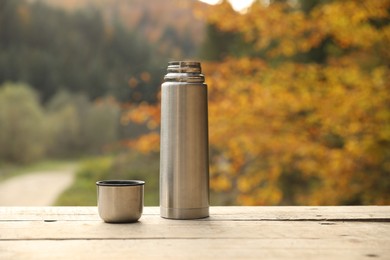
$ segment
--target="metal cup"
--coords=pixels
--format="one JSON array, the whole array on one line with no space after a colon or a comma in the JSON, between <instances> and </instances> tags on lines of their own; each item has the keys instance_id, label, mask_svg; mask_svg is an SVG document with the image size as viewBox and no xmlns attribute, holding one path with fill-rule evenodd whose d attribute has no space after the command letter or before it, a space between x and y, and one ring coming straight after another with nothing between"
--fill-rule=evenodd
<instances>
[{"instance_id":1,"label":"metal cup","mask_svg":"<svg viewBox=\"0 0 390 260\"><path fill-rule=\"evenodd\" d=\"M143 210L144 185L145 181L133 180L105 180L96 182L97 188L97 200L99 216L107 223L121 223L136 222L141 217Z\"/></svg>"}]
</instances>

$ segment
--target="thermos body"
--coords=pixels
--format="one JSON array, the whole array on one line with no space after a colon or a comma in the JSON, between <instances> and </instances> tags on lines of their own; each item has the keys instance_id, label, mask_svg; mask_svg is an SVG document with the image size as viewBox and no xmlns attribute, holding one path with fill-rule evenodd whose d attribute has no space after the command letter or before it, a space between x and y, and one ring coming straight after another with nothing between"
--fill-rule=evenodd
<instances>
[{"instance_id":1,"label":"thermos body","mask_svg":"<svg viewBox=\"0 0 390 260\"><path fill-rule=\"evenodd\" d=\"M165 218L180 219L190 219L201 218L209 216L209 168L208 125L207 86L204 82L204 77L200 73L200 62L171 62L168 67L168 71L161 89L161 135L160 158L160 202L161 216Z\"/></svg>"}]
</instances>

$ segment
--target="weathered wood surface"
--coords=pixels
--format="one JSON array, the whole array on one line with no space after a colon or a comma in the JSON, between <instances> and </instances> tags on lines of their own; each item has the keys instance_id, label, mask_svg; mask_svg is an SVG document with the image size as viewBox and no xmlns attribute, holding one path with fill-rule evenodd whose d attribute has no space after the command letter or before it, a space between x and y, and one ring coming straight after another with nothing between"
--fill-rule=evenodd
<instances>
[{"instance_id":1,"label":"weathered wood surface","mask_svg":"<svg viewBox=\"0 0 390 260\"><path fill-rule=\"evenodd\" d=\"M160 218L158 207L146 207L143 215L139 222L131 224L106 224L98 217L96 207L0 207L0 259L134 259L164 258L169 259L284 259L390 259L390 206L352 206L348 207L211 207L211 218L196 220L169 220Z\"/></svg>"},{"instance_id":2,"label":"weathered wood surface","mask_svg":"<svg viewBox=\"0 0 390 260\"><path fill-rule=\"evenodd\" d=\"M313 206L285 206L281 207L271 206L262 206L260 207L210 207L210 213L211 217L203 220L251 220L276 220L285 221L296 220L300 221L341 220L362 221L366 220L371 221L379 221L383 220L388 221L390 218L390 206L344 206L340 207L326 206L315 207ZM51 220L62 220L66 221L81 220L100 220L96 207L0 207L0 221L33 220L41 221L46 219ZM143 218L146 216L159 216L159 207L144 207Z\"/></svg>"}]
</instances>

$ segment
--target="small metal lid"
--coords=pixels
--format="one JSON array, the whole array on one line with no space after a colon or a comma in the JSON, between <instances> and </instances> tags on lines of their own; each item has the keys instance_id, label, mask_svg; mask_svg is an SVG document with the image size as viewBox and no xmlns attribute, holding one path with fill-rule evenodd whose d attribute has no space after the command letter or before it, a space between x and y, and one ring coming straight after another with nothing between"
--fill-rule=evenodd
<instances>
[{"instance_id":1,"label":"small metal lid","mask_svg":"<svg viewBox=\"0 0 390 260\"><path fill-rule=\"evenodd\" d=\"M98 181L97 180L96 185L101 186L135 186L144 185L145 183L144 181L136 180L101 180L103 181Z\"/></svg>"}]
</instances>

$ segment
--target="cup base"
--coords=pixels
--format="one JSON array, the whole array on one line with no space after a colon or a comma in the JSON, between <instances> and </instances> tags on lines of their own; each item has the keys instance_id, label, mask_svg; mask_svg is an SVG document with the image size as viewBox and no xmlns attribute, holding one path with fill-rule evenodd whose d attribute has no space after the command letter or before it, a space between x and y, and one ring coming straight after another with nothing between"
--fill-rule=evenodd
<instances>
[{"instance_id":1,"label":"cup base","mask_svg":"<svg viewBox=\"0 0 390 260\"><path fill-rule=\"evenodd\" d=\"M133 220L134 219L124 220L107 220L103 219L103 220L105 223L114 224L120 224L131 223L135 223L139 221L139 219Z\"/></svg>"}]
</instances>

